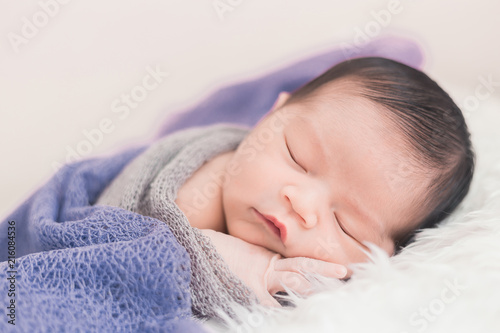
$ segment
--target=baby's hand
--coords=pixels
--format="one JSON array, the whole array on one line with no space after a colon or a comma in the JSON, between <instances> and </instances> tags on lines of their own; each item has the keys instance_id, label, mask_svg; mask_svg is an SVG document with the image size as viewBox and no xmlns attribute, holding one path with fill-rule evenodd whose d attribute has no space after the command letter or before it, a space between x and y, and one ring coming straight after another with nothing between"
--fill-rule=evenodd
<instances>
[{"instance_id":1,"label":"baby's hand","mask_svg":"<svg viewBox=\"0 0 500 333\"><path fill-rule=\"evenodd\" d=\"M285 258L260 246L251 244L233 236L203 228L202 233L209 237L231 270L248 286L253 290L262 304L272 306L281 306L272 296L280 291L285 291L285 286L302 295L309 295L313 289L310 283L302 273L314 273L328 277L339 278L344 278L348 272L344 266L323 261L304 257Z\"/></svg>"}]
</instances>

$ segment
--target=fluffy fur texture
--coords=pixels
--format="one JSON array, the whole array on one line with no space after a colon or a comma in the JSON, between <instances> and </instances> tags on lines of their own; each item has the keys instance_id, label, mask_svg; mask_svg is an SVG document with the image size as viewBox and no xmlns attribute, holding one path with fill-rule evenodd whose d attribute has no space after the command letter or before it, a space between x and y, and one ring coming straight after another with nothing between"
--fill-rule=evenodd
<instances>
[{"instance_id":1,"label":"fluffy fur texture","mask_svg":"<svg viewBox=\"0 0 500 333\"><path fill-rule=\"evenodd\" d=\"M305 299L291 297L297 306L275 310L256 308L251 313L239 307L239 321L228 320L225 327L213 322L204 324L215 332L391 332L399 333L428 332L496 332L500 331L500 227L500 155L497 150L500 145L500 135L495 133L500 122L500 100L491 98L482 104L479 110L472 113L468 120L477 156L477 169L469 194L456 211L437 228L425 230L418 234L417 240L395 257L389 258L379 249L373 247L372 262L360 264L353 267L354 273L350 281L346 283L335 280L317 282L319 292Z\"/></svg>"}]
</instances>

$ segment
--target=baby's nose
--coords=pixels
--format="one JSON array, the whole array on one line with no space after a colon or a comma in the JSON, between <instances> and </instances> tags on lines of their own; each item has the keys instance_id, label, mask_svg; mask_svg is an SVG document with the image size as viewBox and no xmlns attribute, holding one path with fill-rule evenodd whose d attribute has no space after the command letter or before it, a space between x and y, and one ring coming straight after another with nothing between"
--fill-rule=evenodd
<instances>
[{"instance_id":1,"label":"baby's nose","mask_svg":"<svg viewBox=\"0 0 500 333\"><path fill-rule=\"evenodd\" d=\"M317 214L311 213L304 216L302 216L304 226L309 229L315 227L318 221L318 219Z\"/></svg>"},{"instance_id":2,"label":"baby's nose","mask_svg":"<svg viewBox=\"0 0 500 333\"><path fill-rule=\"evenodd\" d=\"M291 185L283 187L282 191L282 195L285 200L289 202L291 208L299 217L303 226L309 229L315 227L318 223L321 210L326 208L325 199L322 193L317 189L312 188L306 189Z\"/></svg>"}]
</instances>

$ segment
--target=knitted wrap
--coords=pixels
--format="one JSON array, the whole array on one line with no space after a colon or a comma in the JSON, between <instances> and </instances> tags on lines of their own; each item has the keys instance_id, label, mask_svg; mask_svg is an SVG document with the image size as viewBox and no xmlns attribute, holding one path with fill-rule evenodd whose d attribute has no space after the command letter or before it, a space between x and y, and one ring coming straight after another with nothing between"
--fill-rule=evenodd
<instances>
[{"instance_id":1,"label":"knitted wrap","mask_svg":"<svg viewBox=\"0 0 500 333\"><path fill-rule=\"evenodd\" d=\"M230 302L236 302L243 305L248 305L257 298L250 289L237 277L232 273L209 239L197 229L190 226L188 219L175 203L178 190L191 175L207 161L222 153L236 149L238 145L249 131L240 127L225 125L217 125L208 127L189 129L172 134L151 145L148 149L131 161L103 192L96 204L119 207L164 221L169 227L179 243L187 250L191 261L191 278L190 287L193 313L200 317L216 317L218 308L231 315Z\"/></svg>"}]
</instances>

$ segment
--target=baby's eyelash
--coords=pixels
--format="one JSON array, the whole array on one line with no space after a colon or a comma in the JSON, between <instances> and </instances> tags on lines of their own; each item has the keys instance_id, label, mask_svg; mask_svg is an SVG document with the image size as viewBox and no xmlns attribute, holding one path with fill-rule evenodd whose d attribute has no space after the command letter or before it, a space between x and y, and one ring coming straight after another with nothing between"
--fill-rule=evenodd
<instances>
[{"instance_id":1,"label":"baby's eyelash","mask_svg":"<svg viewBox=\"0 0 500 333\"><path fill-rule=\"evenodd\" d=\"M304 169L297 161L293 155L293 154L290 149L287 142L286 137L285 139L285 143L289 154L293 161L299 166Z\"/></svg>"},{"instance_id":2,"label":"baby's eyelash","mask_svg":"<svg viewBox=\"0 0 500 333\"><path fill-rule=\"evenodd\" d=\"M334 216L339 226L344 233L353 239L356 240L351 234L347 232L340 221L337 217L335 213Z\"/></svg>"},{"instance_id":3,"label":"baby's eyelash","mask_svg":"<svg viewBox=\"0 0 500 333\"><path fill-rule=\"evenodd\" d=\"M298 163L293 155L293 154L289 148L287 144L287 146L288 150L291 157L294 162L298 164Z\"/></svg>"}]
</instances>

